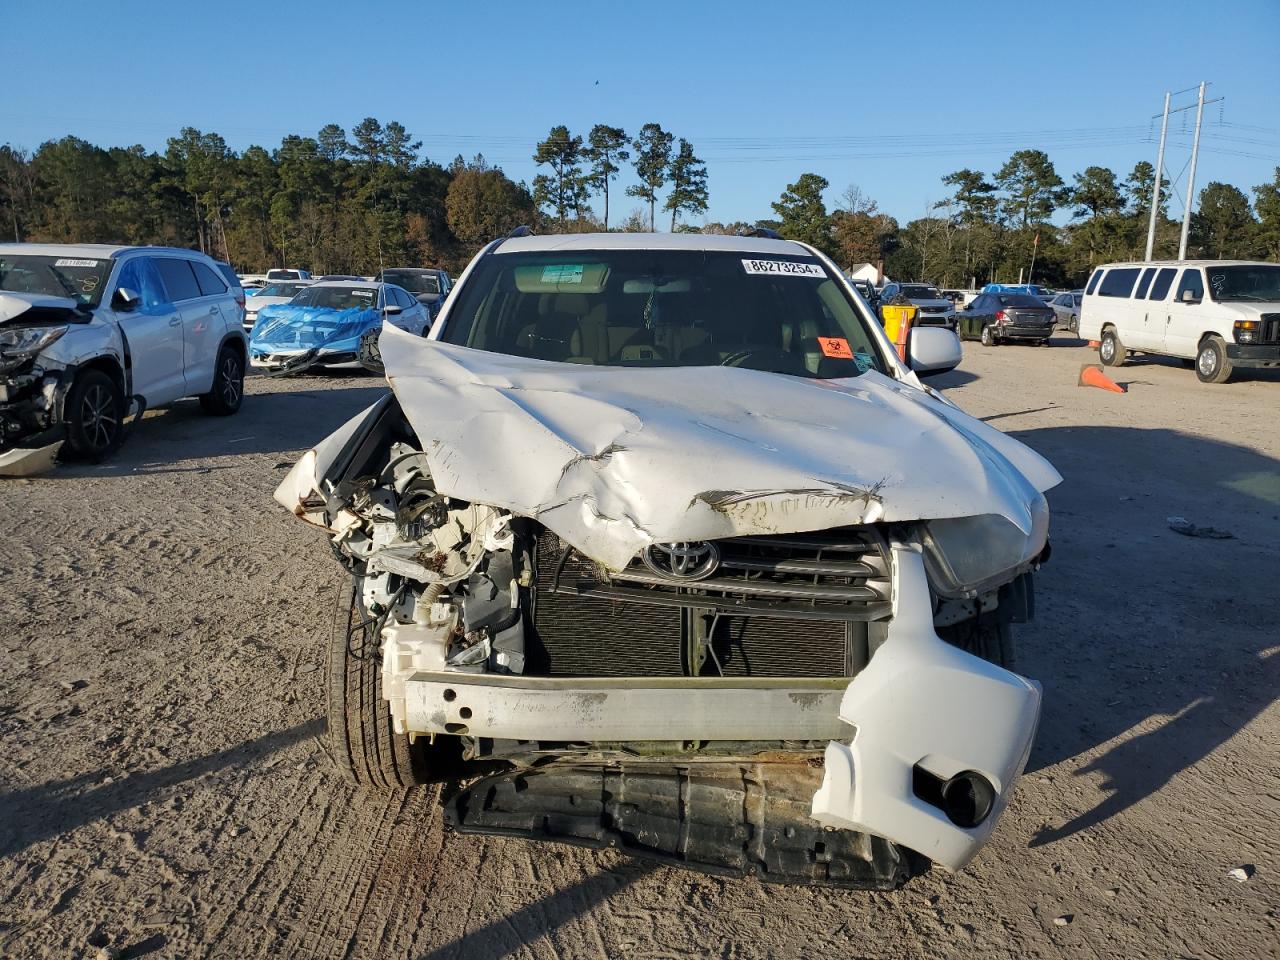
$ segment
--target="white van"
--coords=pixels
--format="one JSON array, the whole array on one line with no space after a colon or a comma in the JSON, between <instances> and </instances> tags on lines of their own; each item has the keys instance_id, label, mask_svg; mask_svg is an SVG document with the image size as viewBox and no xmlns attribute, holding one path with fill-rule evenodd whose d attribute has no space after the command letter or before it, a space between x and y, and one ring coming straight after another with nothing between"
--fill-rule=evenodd
<instances>
[{"instance_id":1,"label":"white van","mask_svg":"<svg viewBox=\"0 0 1280 960\"><path fill-rule=\"evenodd\" d=\"M1225 383L1237 368L1280 367L1280 264L1245 261L1168 261L1104 264L1095 270L1086 286L1079 318L1079 336L1099 343L1099 356L1104 365L1121 366L1132 351L1193 360L1198 378L1205 383Z\"/></svg>"}]
</instances>

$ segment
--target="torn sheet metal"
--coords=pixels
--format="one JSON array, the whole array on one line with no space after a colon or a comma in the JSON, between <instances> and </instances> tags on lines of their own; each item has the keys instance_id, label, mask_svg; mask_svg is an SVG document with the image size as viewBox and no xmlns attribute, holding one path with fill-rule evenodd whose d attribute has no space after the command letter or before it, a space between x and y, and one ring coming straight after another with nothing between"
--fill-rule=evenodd
<instances>
[{"instance_id":1,"label":"torn sheet metal","mask_svg":"<svg viewBox=\"0 0 1280 960\"><path fill-rule=\"evenodd\" d=\"M810 380L735 367L607 369L513 357L424 340L387 325L380 341L388 378L428 457L433 482L443 495L499 506L539 521L584 554L618 571L648 543L811 531L864 523L999 514L1030 534L1041 493L1062 479L1048 463L1022 445L917 389L872 372L847 381Z\"/></svg>"}]
</instances>

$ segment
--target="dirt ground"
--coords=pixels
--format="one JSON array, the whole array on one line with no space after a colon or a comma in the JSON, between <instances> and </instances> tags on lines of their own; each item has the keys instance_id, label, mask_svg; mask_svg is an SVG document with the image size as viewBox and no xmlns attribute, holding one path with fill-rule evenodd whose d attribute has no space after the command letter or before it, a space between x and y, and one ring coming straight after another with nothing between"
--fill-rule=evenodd
<instances>
[{"instance_id":1,"label":"dirt ground","mask_svg":"<svg viewBox=\"0 0 1280 960\"><path fill-rule=\"evenodd\" d=\"M937 380L961 406L1045 453L1067 479L1052 495L1054 557L1039 579L1037 620L1020 633L1020 670L1044 683L1044 713L1031 765L993 841L963 874L935 870L893 894L834 892L705 877L602 852L446 834L429 791L393 799L358 794L331 777L322 750L321 644L341 576L319 536L287 516L269 497L289 462L385 389L366 376L251 381L245 408L230 420L205 419L192 401L149 414L112 462L0 486L0 955L11 957L333 957L976 957L1252 957L1280 955L1280 636L1275 615L1280 598L1280 375L1209 387L1174 362L1133 363L1116 374L1131 390L1124 396L1074 386L1089 352L1065 339L1051 348L967 346L962 369ZM1233 539L1189 539L1168 529L1169 515L1233 532Z\"/></svg>"}]
</instances>

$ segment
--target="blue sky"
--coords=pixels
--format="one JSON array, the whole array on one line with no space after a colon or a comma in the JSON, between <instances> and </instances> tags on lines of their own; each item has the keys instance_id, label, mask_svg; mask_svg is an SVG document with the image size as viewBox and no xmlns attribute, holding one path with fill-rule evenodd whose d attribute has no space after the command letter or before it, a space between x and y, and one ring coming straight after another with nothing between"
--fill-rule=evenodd
<instances>
[{"instance_id":1,"label":"blue sky","mask_svg":"<svg viewBox=\"0 0 1280 960\"><path fill-rule=\"evenodd\" d=\"M139 143L156 150L184 124L221 133L236 150L255 143L274 147L286 132L312 134L327 121L349 129L365 115L404 123L434 161L482 152L516 179L533 180L532 146L557 122L581 134L600 121L634 131L650 120L691 141L709 169L712 220L770 217L770 202L804 171L818 172L831 182L830 203L852 182L904 223L946 194L939 177L965 165L991 172L1017 147L1045 148L1064 178L1090 164L1110 165L1122 178L1140 158L1154 161L1154 123L1164 92L1211 80L1210 95L1226 98L1208 109L1197 185L1221 179L1246 189L1270 179L1280 161L1280 0L1220 0L1216 3L1028 2L768 3L740 2L546 3L261 3L34 3L6 0L5 97L0 100L0 141L27 147L70 133L103 145ZM1167 169L1177 177L1189 155L1191 112L1174 119ZM621 196L625 173L614 192L614 218L638 205Z\"/></svg>"}]
</instances>

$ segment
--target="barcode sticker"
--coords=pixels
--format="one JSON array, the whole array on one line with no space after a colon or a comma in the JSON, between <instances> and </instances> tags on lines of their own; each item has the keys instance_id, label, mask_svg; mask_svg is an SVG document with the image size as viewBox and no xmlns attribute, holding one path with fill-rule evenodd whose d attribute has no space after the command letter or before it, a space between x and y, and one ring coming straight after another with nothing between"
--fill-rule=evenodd
<instances>
[{"instance_id":1,"label":"barcode sticker","mask_svg":"<svg viewBox=\"0 0 1280 960\"><path fill-rule=\"evenodd\" d=\"M742 263L746 274L790 276L825 278L826 274L819 264L812 263L772 260L743 259Z\"/></svg>"}]
</instances>

